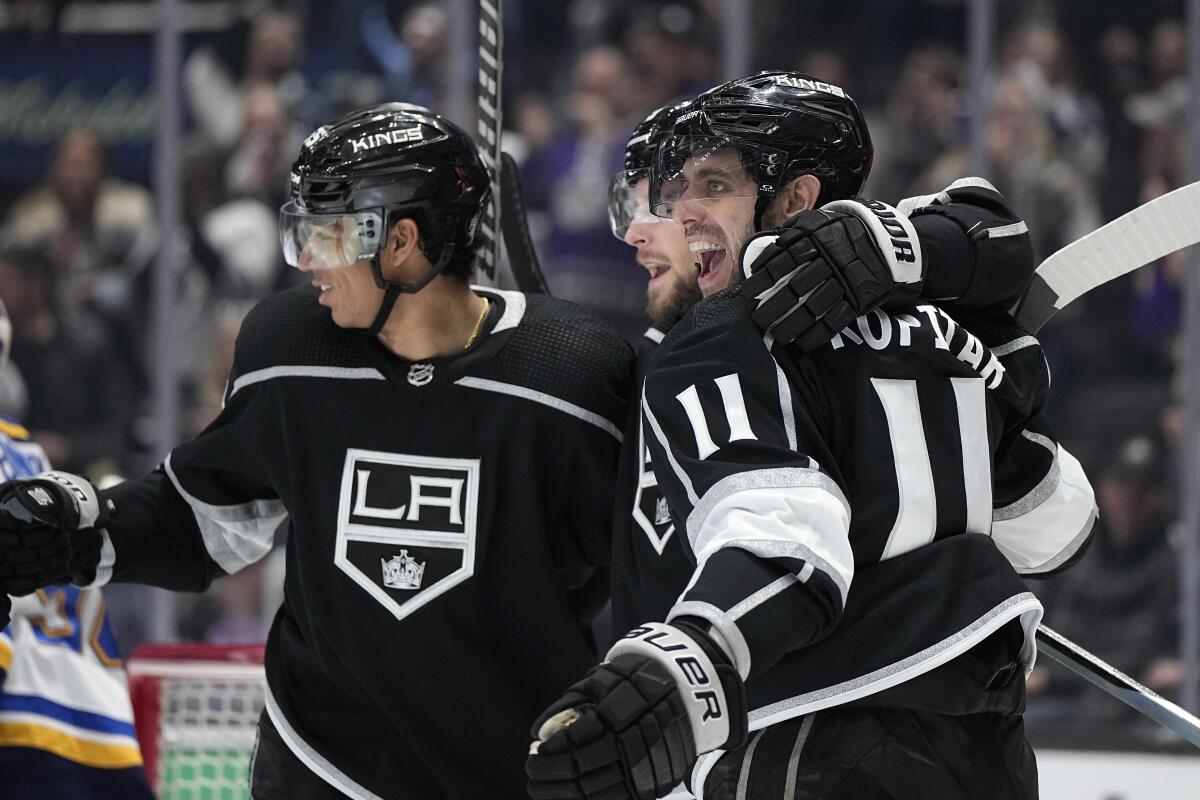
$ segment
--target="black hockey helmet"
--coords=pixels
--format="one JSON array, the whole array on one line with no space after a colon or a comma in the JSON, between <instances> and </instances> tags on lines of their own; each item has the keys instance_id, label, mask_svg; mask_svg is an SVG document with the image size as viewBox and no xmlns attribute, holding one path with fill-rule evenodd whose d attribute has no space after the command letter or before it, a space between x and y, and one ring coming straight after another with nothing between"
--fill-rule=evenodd
<instances>
[{"instance_id":1,"label":"black hockey helmet","mask_svg":"<svg viewBox=\"0 0 1200 800\"><path fill-rule=\"evenodd\" d=\"M611 231L619 239L623 239L629 227L639 215L639 205L634 196L634 189L639 181L648 178L657 148L664 134L669 134L675 119L688 107L691 101L661 107L650 113L632 132L625 148L624 169L614 174L610 180L608 210ZM643 208L639 221L661 221L658 217L645 213Z\"/></svg>"},{"instance_id":2,"label":"black hockey helmet","mask_svg":"<svg viewBox=\"0 0 1200 800\"><path fill-rule=\"evenodd\" d=\"M780 186L800 174L811 174L821 179L822 189L817 204L856 196L867 178L873 158L873 148L863 114L845 90L807 74L790 71L767 71L725 83L696 97L688 110L677 117L670 136L661 140L652 166L651 203L654 213L667 217L688 186L682 168L688 160L731 147L740 153L743 166L756 184L755 228L759 228L762 214Z\"/></svg>"},{"instance_id":3,"label":"black hockey helmet","mask_svg":"<svg viewBox=\"0 0 1200 800\"><path fill-rule=\"evenodd\" d=\"M400 292L417 292L442 272L469 276L480 241L480 221L491 192L490 178L471 137L453 123L423 107L404 103L386 103L354 111L314 131L305 141L291 171L290 201L280 211L280 236L286 262L302 270L327 269L369 260L375 282L389 293L373 328L381 326ZM391 224L403 217L412 217L420 230L420 247L433 266L420 281L394 284L383 277L377 253Z\"/></svg>"}]
</instances>

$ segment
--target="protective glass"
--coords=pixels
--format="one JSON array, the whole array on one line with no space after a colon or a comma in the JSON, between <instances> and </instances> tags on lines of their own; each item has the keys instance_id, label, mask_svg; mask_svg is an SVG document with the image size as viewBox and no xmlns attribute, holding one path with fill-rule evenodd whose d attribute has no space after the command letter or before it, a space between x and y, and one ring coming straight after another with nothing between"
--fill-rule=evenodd
<instances>
[{"instance_id":1,"label":"protective glass","mask_svg":"<svg viewBox=\"0 0 1200 800\"><path fill-rule=\"evenodd\" d=\"M630 226L634 224L645 224L665 222L669 220L652 214L647 200L639 198L635 188L639 181L647 179L644 171L622 171L613 175L610 181L608 197L608 216L611 229L615 237L623 241Z\"/></svg>"},{"instance_id":2,"label":"protective glass","mask_svg":"<svg viewBox=\"0 0 1200 800\"><path fill-rule=\"evenodd\" d=\"M356 263L369 260L378 252L384 235L382 210L375 209L339 214L312 214L301 211L292 201L280 209L279 235L286 263L303 271L314 271L352 266Z\"/></svg>"},{"instance_id":3,"label":"protective glass","mask_svg":"<svg viewBox=\"0 0 1200 800\"><path fill-rule=\"evenodd\" d=\"M760 188L755 178L760 156L782 162L783 156L773 151L760 151L722 137L685 135L668 137L659 147L651 173L649 200L652 212L659 217L670 218L679 203L703 200L708 201L738 198L757 198Z\"/></svg>"}]
</instances>

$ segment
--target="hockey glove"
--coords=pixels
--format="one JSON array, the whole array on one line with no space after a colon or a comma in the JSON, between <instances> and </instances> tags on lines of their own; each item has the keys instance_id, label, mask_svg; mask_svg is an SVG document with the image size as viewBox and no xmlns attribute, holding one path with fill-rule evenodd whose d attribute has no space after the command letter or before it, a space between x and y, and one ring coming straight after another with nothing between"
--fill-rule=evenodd
<instances>
[{"instance_id":1,"label":"hockey glove","mask_svg":"<svg viewBox=\"0 0 1200 800\"><path fill-rule=\"evenodd\" d=\"M46 472L35 477L0 484L0 590L15 595L24 595L50 584L76 583L83 585L92 582L100 559L102 538L96 527L105 523L107 513L91 484L81 477L61 472Z\"/></svg>"},{"instance_id":2,"label":"hockey glove","mask_svg":"<svg viewBox=\"0 0 1200 800\"><path fill-rule=\"evenodd\" d=\"M696 626L678 620L674 624L650 623L636 628L609 650L607 661L594 668L533 724L534 741L526 766L529 795L536 800L648 800L666 795L689 775L698 755L712 750L740 746L748 733L743 682L721 648Z\"/></svg>"},{"instance_id":3,"label":"hockey glove","mask_svg":"<svg viewBox=\"0 0 1200 800\"><path fill-rule=\"evenodd\" d=\"M878 201L839 200L792 217L782 229L761 233L751 238L742 250L743 292L759 301L751 316L757 326L779 343L795 343L808 352L824 344L858 316L884 306L907 304L919 296L924 275L920 242L913 224L894 208Z\"/></svg>"}]
</instances>

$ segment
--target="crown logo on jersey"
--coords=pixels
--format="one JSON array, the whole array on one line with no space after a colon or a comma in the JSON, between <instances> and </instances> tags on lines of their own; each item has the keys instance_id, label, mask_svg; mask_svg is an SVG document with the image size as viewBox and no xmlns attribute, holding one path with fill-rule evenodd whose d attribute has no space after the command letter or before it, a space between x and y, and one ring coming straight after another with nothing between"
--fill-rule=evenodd
<instances>
[{"instance_id":1,"label":"crown logo on jersey","mask_svg":"<svg viewBox=\"0 0 1200 800\"><path fill-rule=\"evenodd\" d=\"M670 515L666 497L659 497L656 503L654 525L663 525L670 522Z\"/></svg>"},{"instance_id":2,"label":"crown logo on jersey","mask_svg":"<svg viewBox=\"0 0 1200 800\"><path fill-rule=\"evenodd\" d=\"M433 380L434 365L429 363L411 364L407 377L408 382L413 385L419 387L429 384Z\"/></svg>"},{"instance_id":3,"label":"crown logo on jersey","mask_svg":"<svg viewBox=\"0 0 1200 800\"><path fill-rule=\"evenodd\" d=\"M385 561L381 558L384 585L388 588L407 590L415 590L420 588L423 579L426 563L417 563L416 559L409 556L406 549L402 549L399 554L395 556L389 561Z\"/></svg>"}]
</instances>

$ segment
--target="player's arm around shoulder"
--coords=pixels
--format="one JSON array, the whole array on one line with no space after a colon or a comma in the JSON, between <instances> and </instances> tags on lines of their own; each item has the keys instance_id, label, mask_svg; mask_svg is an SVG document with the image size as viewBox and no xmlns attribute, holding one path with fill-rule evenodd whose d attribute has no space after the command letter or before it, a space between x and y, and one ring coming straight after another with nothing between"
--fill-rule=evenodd
<instances>
[{"instance_id":1,"label":"player's arm around shoulder","mask_svg":"<svg viewBox=\"0 0 1200 800\"><path fill-rule=\"evenodd\" d=\"M938 193L903 199L896 208L909 218L920 236L925 262L925 282L920 296L948 308L1001 310L1011 308L1032 279L1036 266L1031 237L1027 225L1005 197L984 177L965 177L955 181Z\"/></svg>"},{"instance_id":2,"label":"player's arm around shoulder","mask_svg":"<svg viewBox=\"0 0 1200 800\"><path fill-rule=\"evenodd\" d=\"M1049 369L1039 341L1004 315L989 315L991 324L967 321L1004 365L1007 377L1003 413L1005 428L995 454L992 538L1020 574L1027 576L1047 576L1073 565L1087 549L1098 513L1094 490L1081 464L1058 440L1044 413L1050 385Z\"/></svg>"}]
</instances>

